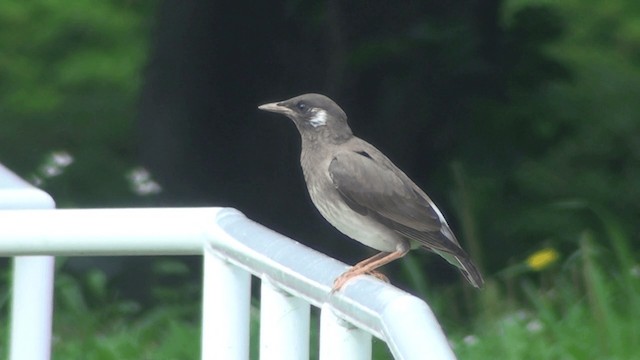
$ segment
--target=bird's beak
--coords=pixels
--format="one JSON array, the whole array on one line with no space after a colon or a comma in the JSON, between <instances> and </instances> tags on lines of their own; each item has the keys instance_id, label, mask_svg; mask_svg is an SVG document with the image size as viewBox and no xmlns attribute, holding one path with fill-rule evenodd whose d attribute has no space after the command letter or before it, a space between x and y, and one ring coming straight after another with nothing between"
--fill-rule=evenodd
<instances>
[{"instance_id":1,"label":"bird's beak","mask_svg":"<svg viewBox=\"0 0 640 360\"><path fill-rule=\"evenodd\" d=\"M287 107L276 102L277 103L271 103L265 104L258 106L258 109L265 111L283 114L286 115L292 113L292 110Z\"/></svg>"}]
</instances>

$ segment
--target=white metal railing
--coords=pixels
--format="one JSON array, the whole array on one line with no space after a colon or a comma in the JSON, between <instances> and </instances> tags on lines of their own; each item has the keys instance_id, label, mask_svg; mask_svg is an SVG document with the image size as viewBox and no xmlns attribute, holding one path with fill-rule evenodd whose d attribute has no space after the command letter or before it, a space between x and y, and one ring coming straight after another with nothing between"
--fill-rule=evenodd
<instances>
[{"instance_id":1,"label":"white metal railing","mask_svg":"<svg viewBox=\"0 0 640 360\"><path fill-rule=\"evenodd\" d=\"M182 208L25 210L34 206L19 205L24 210L0 210L0 255L21 257L38 255L57 256L136 255L204 255L202 334L202 359L249 359L249 322L251 274L261 278L260 359L303 359L309 357L309 317L311 305L321 308L320 327L320 359L371 359L371 335L386 341L396 359L456 359L430 308L423 301L372 277L363 276L353 280L339 292L330 295L332 281L348 267L344 264L260 225L248 219L237 210L228 208ZM37 299L35 303L18 302L16 290L25 282L32 288L37 274L21 279L15 267L10 355L10 360L48 359L50 350L51 312L51 283L42 286L48 295ZM0 164L0 179L13 178L0 183L0 208L9 208L4 199L18 198L14 205L23 204L11 188L24 192L25 183L10 175ZM35 319L23 319L20 314L33 312L28 307L41 307ZM42 328L46 336L34 338L34 331ZM53 275L45 275L47 281L53 281Z\"/></svg>"}]
</instances>

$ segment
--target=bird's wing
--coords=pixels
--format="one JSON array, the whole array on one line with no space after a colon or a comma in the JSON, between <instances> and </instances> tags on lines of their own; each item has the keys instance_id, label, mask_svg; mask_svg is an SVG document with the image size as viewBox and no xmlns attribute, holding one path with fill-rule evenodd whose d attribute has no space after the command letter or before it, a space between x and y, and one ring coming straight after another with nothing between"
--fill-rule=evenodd
<instances>
[{"instance_id":1,"label":"bird's wing","mask_svg":"<svg viewBox=\"0 0 640 360\"><path fill-rule=\"evenodd\" d=\"M335 187L348 205L355 211L363 215L372 217L399 233L420 243L427 248L438 250L457 255L462 250L439 214L431 200L403 173L398 169L385 157L377 154L377 150L361 150L357 149L336 153L329 166L329 173ZM451 237L447 237L443 232L443 227L447 227L445 231L451 233Z\"/></svg>"}]
</instances>

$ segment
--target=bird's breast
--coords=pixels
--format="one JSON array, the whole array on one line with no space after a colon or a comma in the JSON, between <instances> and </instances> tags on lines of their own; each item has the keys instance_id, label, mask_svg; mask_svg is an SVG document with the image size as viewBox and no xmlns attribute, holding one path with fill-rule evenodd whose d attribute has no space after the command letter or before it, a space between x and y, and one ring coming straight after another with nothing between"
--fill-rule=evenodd
<instances>
[{"instance_id":1,"label":"bird's breast","mask_svg":"<svg viewBox=\"0 0 640 360\"><path fill-rule=\"evenodd\" d=\"M400 243L404 241L399 234L376 221L368 216L357 213L348 206L334 186L328 171L329 161L319 163L315 169L304 168L309 165L302 163L308 190L313 203L325 219L342 233L363 244L380 251L390 252L395 251Z\"/></svg>"}]
</instances>

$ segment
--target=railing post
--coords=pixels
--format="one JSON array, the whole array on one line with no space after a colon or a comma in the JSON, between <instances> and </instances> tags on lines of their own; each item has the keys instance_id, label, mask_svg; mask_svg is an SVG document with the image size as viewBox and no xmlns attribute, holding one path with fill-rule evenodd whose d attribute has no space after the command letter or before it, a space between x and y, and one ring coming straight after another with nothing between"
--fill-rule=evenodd
<instances>
[{"instance_id":1,"label":"railing post","mask_svg":"<svg viewBox=\"0 0 640 360\"><path fill-rule=\"evenodd\" d=\"M250 298L251 274L226 261L211 250L209 246L205 246L203 257L204 264L203 287L201 355L202 360L222 359L237 360L249 360Z\"/></svg>"},{"instance_id":2,"label":"railing post","mask_svg":"<svg viewBox=\"0 0 640 360\"><path fill-rule=\"evenodd\" d=\"M369 333L350 324L336 316L330 304L324 304L321 309L320 326L320 360L370 360L372 355L371 342L372 338Z\"/></svg>"},{"instance_id":3,"label":"railing post","mask_svg":"<svg viewBox=\"0 0 640 360\"><path fill-rule=\"evenodd\" d=\"M50 360L53 305L54 257L50 256L21 256L13 258L13 277L11 311L11 318L10 351L9 360Z\"/></svg>"},{"instance_id":4,"label":"railing post","mask_svg":"<svg viewBox=\"0 0 640 360\"><path fill-rule=\"evenodd\" d=\"M310 304L305 300L293 296L276 287L265 277L261 281L260 312L260 360L285 360L308 359L309 355Z\"/></svg>"},{"instance_id":5,"label":"railing post","mask_svg":"<svg viewBox=\"0 0 640 360\"><path fill-rule=\"evenodd\" d=\"M50 360L53 305L53 290L55 257L51 256L19 256L13 258L12 291L8 355L10 360ZM46 193L34 187L18 177L0 164L0 209L51 209L55 207L53 199Z\"/></svg>"}]
</instances>

